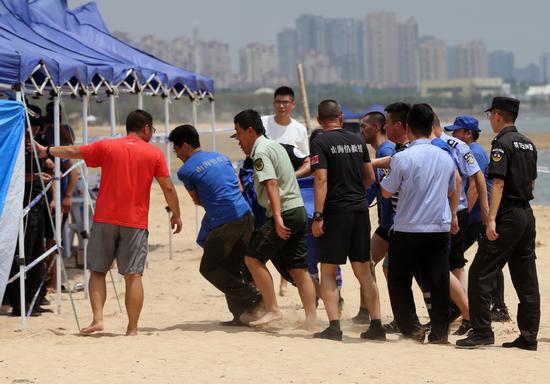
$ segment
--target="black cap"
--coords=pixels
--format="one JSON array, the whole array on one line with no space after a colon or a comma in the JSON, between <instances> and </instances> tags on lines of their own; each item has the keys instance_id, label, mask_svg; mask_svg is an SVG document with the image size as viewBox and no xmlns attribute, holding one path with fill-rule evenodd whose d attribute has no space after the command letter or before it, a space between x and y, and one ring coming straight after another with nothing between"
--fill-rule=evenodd
<instances>
[{"instance_id":1,"label":"black cap","mask_svg":"<svg viewBox=\"0 0 550 384\"><path fill-rule=\"evenodd\" d=\"M520 101L514 98L506 97L494 97L492 101L491 107L486 110L485 112L491 111L493 109L497 109L510 112L515 114L519 114L519 109Z\"/></svg>"}]
</instances>

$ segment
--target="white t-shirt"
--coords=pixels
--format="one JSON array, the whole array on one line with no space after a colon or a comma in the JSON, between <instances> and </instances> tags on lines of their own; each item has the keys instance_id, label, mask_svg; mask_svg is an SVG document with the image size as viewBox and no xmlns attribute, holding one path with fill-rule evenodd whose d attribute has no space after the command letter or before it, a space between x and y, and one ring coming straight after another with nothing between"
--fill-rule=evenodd
<instances>
[{"instance_id":1,"label":"white t-shirt","mask_svg":"<svg viewBox=\"0 0 550 384\"><path fill-rule=\"evenodd\" d=\"M304 125L291 118L291 121L289 125L279 125L275 120L275 115L262 116L262 122L266 130L266 135L271 139L279 143L284 144L292 145L298 149L302 153L306 156L310 155L307 130Z\"/></svg>"}]
</instances>

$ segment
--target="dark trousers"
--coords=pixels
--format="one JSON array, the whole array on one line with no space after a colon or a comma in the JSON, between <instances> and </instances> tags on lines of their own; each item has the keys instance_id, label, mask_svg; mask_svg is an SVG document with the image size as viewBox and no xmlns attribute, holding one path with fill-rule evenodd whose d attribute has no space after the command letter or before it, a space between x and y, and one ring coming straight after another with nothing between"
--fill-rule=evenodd
<instances>
[{"instance_id":1,"label":"dark trousers","mask_svg":"<svg viewBox=\"0 0 550 384\"><path fill-rule=\"evenodd\" d=\"M409 337L417 330L419 326L411 285L415 270L419 267L422 277L422 286L425 296L429 295L432 303L428 307L432 328L430 339L438 339L447 337L448 332L450 303L449 280L449 233L415 233L395 232L391 236L389 246L388 286L393 315L402 334Z\"/></svg>"},{"instance_id":2,"label":"dark trousers","mask_svg":"<svg viewBox=\"0 0 550 384\"><path fill-rule=\"evenodd\" d=\"M495 276L496 282L494 289L491 293L491 302L493 308L505 308L504 293L504 274L500 269ZM471 223L468 225L466 234L464 247L464 251L468 250L474 243L480 239L480 236L485 234L486 227L482 225L481 221L473 223Z\"/></svg>"},{"instance_id":3,"label":"dark trousers","mask_svg":"<svg viewBox=\"0 0 550 384\"><path fill-rule=\"evenodd\" d=\"M492 333L490 308L491 300L491 293L496 283L495 275L508 263L511 278L519 299L519 303L517 312L518 326L523 337L530 341L536 340L540 322L540 296L535 261L535 239L536 235L535 220L531 207L526 203L515 203L503 199L496 218L496 230L499 236L495 241L489 241L483 233L479 242L479 248L469 272L469 286L468 293L472 326L478 333Z\"/></svg>"},{"instance_id":4,"label":"dark trousers","mask_svg":"<svg viewBox=\"0 0 550 384\"><path fill-rule=\"evenodd\" d=\"M25 264L27 265L41 256L44 252L44 241L45 211L42 203L39 203L30 210L26 218L26 224L24 244ZM25 288L25 296L26 306L28 306L39 288L45 264L43 260L26 273ZM19 278L6 286L6 295L13 309L21 309L20 297ZM19 270L18 260L19 254L18 248L11 269L10 276L15 275Z\"/></svg>"},{"instance_id":5,"label":"dark trousers","mask_svg":"<svg viewBox=\"0 0 550 384\"><path fill-rule=\"evenodd\" d=\"M240 219L215 228L211 231L204 244L204 252L200 266L200 273L225 295L230 312L237 318L245 311L253 308L261 299L261 295L254 286L243 279L242 272L244 261L244 256L253 230L254 220L251 214Z\"/></svg>"}]
</instances>

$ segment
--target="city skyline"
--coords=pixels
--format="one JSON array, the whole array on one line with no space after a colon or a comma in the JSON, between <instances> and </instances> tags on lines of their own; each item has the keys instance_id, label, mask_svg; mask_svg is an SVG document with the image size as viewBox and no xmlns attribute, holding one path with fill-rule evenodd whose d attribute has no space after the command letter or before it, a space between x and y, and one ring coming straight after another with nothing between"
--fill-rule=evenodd
<instances>
[{"instance_id":1,"label":"city skyline","mask_svg":"<svg viewBox=\"0 0 550 384\"><path fill-rule=\"evenodd\" d=\"M330 18L344 17L363 19L369 13L383 11L396 12L402 21L414 16L418 23L419 36L432 35L452 46L473 40L483 40L489 51L503 50L514 52L517 67L525 67L531 63L539 63L540 53L550 51L550 45L546 38L550 31L546 16L550 11L550 3L540 0L529 0L519 13L515 7L507 7L502 2L465 0L459 3L442 2L433 0L421 0L414 2L395 0L373 3L345 0L339 2L336 8L333 3L321 3L308 0L297 2L282 0L275 2L255 2L251 0L237 0L230 2L180 4L169 0L155 0L156 14L151 8L151 3L145 0L121 1L96 0L108 27L113 31L126 31L138 39L145 35L153 34L164 39L193 36L193 26L198 25L202 41L218 40L229 44L233 70L238 66L238 50L250 43L277 44L277 32L287 28L293 28L295 19L301 14L313 14ZM87 0L68 0L69 7L73 8L88 2ZM127 14L130 5L133 17L120 17ZM537 34L532 33L533 25L537 25Z\"/></svg>"}]
</instances>

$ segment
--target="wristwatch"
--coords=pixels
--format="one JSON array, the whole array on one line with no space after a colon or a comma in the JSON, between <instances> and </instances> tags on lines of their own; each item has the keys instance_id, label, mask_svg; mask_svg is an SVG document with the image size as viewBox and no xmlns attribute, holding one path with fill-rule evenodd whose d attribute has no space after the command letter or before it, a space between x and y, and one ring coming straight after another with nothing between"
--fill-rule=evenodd
<instances>
[{"instance_id":1,"label":"wristwatch","mask_svg":"<svg viewBox=\"0 0 550 384\"><path fill-rule=\"evenodd\" d=\"M322 221L324 217L322 212L315 211L313 214L313 220L316 221Z\"/></svg>"}]
</instances>

